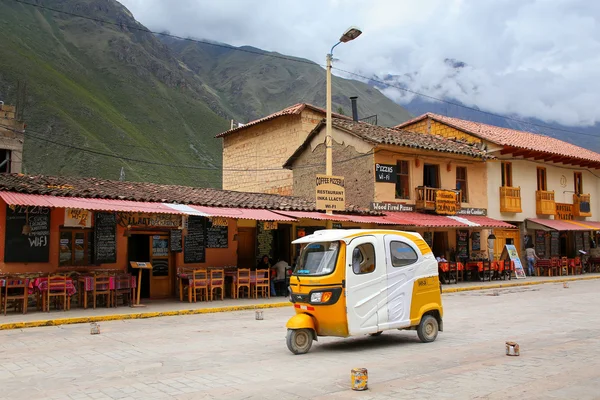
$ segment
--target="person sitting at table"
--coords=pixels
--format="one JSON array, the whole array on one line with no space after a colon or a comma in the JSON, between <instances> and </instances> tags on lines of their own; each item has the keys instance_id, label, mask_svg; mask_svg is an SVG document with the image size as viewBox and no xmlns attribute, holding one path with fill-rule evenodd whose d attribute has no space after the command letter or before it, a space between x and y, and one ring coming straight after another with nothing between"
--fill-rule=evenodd
<instances>
[{"instance_id":1,"label":"person sitting at table","mask_svg":"<svg viewBox=\"0 0 600 400\"><path fill-rule=\"evenodd\" d=\"M276 275L275 273L273 277L273 282L276 288L277 286L281 287L282 285L285 286L285 282L286 276L285 277L286 269L290 267L289 266L287 262L279 258L277 263L274 264L272 268L276 271ZM284 289L282 292L285 291Z\"/></svg>"},{"instance_id":2,"label":"person sitting at table","mask_svg":"<svg viewBox=\"0 0 600 400\"><path fill-rule=\"evenodd\" d=\"M529 244L527 248L526 249L526 257L528 265L528 275L530 276L534 276L534 266L535 260L539 259L535 251L534 246L533 244Z\"/></svg>"},{"instance_id":3,"label":"person sitting at table","mask_svg":"<svg viewBox=\"0 0 600 400\"><path fill-rule=\"evenodd\" d=\"M437 258L436 256L436 260L439 262L447 262L447 260L442 256L440 257L439 255Z\"/></svg>"}]
</instances>

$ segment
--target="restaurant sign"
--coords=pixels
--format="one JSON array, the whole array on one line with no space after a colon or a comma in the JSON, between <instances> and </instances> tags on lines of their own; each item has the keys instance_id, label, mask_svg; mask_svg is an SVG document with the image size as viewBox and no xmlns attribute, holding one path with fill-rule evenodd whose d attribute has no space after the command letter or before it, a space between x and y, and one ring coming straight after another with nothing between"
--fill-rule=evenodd
<instances>
[{"instance_id":1,"label":"restaurant sign","mask_svg":"<svg viewBox=\"0 0 600 400\"><path fill-rule=\"evenodd\" d=\"M345 211L345 191L344 178L339 176L316 175L316 177L316 207L318 210L333 211Z\"/></svg>"},{"instance_id":2,"label":"restaurant sign","mask_svg":"<svg viewBox=\"0 0 600 400\"><path fill-rule=\"evenodd\" d=\"M397 165L383 164L375 163L375 178L376 182L381 182L396 183L397 179Z\"/></svg>"},{"instance_id":3,"label":"restaurant sign","mask_svg":"<svg viewBox=\"0 0 600 400\"><path fill-rule=\"evenodd\" d=\"M73 227L88 228L92 226L92 212L88 210L67 208L65 211L64 227Z\"/></svg>"},{"instance_id":4,"label":"restaurant sign","mask_svg":"<svg viewBox=\"0 0 600 400\"><path fill-rule=\"evenodd\" d=\"M161 214L139 213L118 213L118 220L120 225L130 227L140 227L145 228L149 227L166 228L171 228L175 229L182 226L182 219L181 215L171 214Z\"/></svg>"},{"instance_id":5,"label":"restaurant sign","mask_svg":"<svg viewBox=\"0 0 600 400\"><path fill-rule=\"evenodd\" d=\"M487 209L483 208L462 208L456 212L457 215L462 215L481 216L487 216Z\"/></svg>"},{"instance_id":6,"label":"restaurant sign","mask_svg":"<svg viewBox=\"0 0 600 400\"><path fill-rule=\"evenodd\" d=\"M209 219L212 221L212 226L219 226L226 227L228 226L228 222L227 218L223 217L213 217Z\"/></svg>"},{"instance_id":7,"label":"restaurant sign","mask_svg":"<svg viewBox=\"0 0 600 400\"><path fill-rule=\"evenodd\" d=\"M399 212L413 212L415 209L415 205L411 204L393 203L371 202L370 206L371 210L376 211Z\"/></svg>"},{"instance_id":8,"label":"restaurant sign","mask_svg":"<svg viewBox=\"0 0 600 400\"><path fill-rule=\"evenodd\" d=\"M275 230L278 228L278 224L277 221L265 221L264 224L264 229L265 231L270 230Z\"/></svg>"},{"instance_id":9,"label":"restaurant sign","mask_svg":"<svg viewBox=\"0 0 600 400\"><path fill-rule=\"evenodd\" d=\"M436 190L435 207L435 213L443 215L454 215L458 212L457 197L457 193L453 191L445 190Z\"/></svg>"}]
</instances>

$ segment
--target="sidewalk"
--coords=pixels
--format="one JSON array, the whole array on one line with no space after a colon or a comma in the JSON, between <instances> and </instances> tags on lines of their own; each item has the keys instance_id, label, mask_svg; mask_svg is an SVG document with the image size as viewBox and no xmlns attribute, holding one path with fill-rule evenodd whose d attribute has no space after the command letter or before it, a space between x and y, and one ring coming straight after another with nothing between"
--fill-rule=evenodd
<instances>
[{"instance_id":1,"label":"sidewalk","mask_svg":"<svg viewBox=\"0 0 600 400\"><path fill-rule=\"evenodd\" d=\"M97 322L114 320L150 318L156 317L200 314L282 307L290 307L291 304L286 297L273 297L269 299L226 299L221 301L189 303L179 301L175 299L161 300L142 300L143 307L125 307L111 308L101 307L94 309L90 308L86 309L76 307L67 312L61 311L41 312L34 309L25 315L12 312L6 316L0 315L0 330L15 329L34 327ZM461 282L457 284L447 284L442 286L443 293L454 293L458 292L513 287L582 280L600 279L600 273L561 277L530 277L523 279L519 279L479 282Z\"/></svg>"}]
</instances>

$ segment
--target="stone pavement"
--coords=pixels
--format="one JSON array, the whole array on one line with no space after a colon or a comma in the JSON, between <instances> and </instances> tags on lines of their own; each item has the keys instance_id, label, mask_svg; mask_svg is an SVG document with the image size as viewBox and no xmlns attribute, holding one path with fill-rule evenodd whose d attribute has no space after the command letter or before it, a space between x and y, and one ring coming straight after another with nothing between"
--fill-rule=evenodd
<instances>
[{"instance_id":1,"label":"stone pavement","mask_svg":"<svg viewBox=\"0 0 600 400\"><path fill-rule=\"evenodd\" d=\"M568 289L561 283L502 289L496 297L492 291L470 291L444 295L445 329L434 343L421 344L413 331L389 331L379 337L321 338L307 355L294 356L285 347L285 323L293 313L291 307L264 310L264 320L256 321L253 311L102 322L100 335L91 335L87 324L0 331L0 398L5 399L303 399L397 399L402 398L425 399L600 399L600 315L598 308L600 280L570 282ZM366 392L350 391L350 370L356 367L368 368L370 390ZM521 357L509 357L504 354L506 340L516 340L521 347Z\"/></svg>"},{"instance_id":2,"label":"stone pavement","mask_svg":"<svg viewBox=\"0 0 600 400\"><path fill-rule=\"evenodd\" d=\"M11 312L6 316L0 315L0 330L7 329L20 328L22 323L38 326L97 321L103 321L108 319L139 318L142 313L144 318L167 315L206 313L225 311L234 311L241 308L252 309L258 307L268 308L272 307L289 306L289 301L284 297L273 297L269 299L227 299L220 301L190 303L186 301L180 302L174 299L162 300L141 300L145 307L135 308L121 306L116 308L97 307L95 310L91 308L85 309L75 306L68 312L52 310L51 312L40 312L31 307L26 315ZM456 284L443 284L443 293L450 293L458 291L473 290L503 286L538 284L542 282L548 282L561 281L565 279L600 279L600 272L582 275L562 277L529 277L525 279L500 280L480 282L460 282ZM61 319L72 319L67 321Z\"/></svg>"}]
</instances>

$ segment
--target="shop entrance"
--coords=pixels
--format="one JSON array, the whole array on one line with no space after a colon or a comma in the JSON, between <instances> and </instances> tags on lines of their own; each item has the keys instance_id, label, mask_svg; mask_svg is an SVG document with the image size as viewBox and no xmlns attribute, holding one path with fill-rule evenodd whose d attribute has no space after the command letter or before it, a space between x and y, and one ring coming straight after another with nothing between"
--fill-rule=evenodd
<instances>
[{"instance_id":1,"label":"shop entrance","mask_svg":"<svg viewBox=\"0 0 600 400\"><path fill-rule=\"evenodd\" d=\"M238 230L238 268L252 268L256 266L256 228L251 228L240 227Z\"/></svg>"},{"instance_id":2,"label":"shop entrance","mask_svg":"<svg viewBox=\"0 0 600 400\"><path fill-rule=\"evenodd\" d=\"M449 258L448 245L448 236L447 232L433 232L433 241L432 250L435 257L443 257L447 260ZM455 260L450 260L453 261Z\"/></svg>"},{"instance_id":3,"label":"shop entrance","mask_svg":"<svg viewBox=\"0 0 600 400\"><path fill-rule=\"evenodd\" d=\"M292 261L291 248L291 230L292 226L288 224L279 224L276 233L274 246L275 248L275 258L279 258L285 261L291 265ZM277 259L272 261L277 262Z\"/></svg>"},{"instance_id":4,"label":"shop entrance","mask_svg":"<svg viewBox=\"0 0 600 400\"><path fill-rule=\"evenodd\" d=\"M172 292L172 272L169 248L169 236L165 234L133 234L129 237L128 244L128 262L134 261L141 262L150 262L152 265L152 270L142 270L142 278L140 290L140 294L142 298L163 298L171 296ZM131 273L137 272L132 270Z\"/></svg>"}]
</instances>

